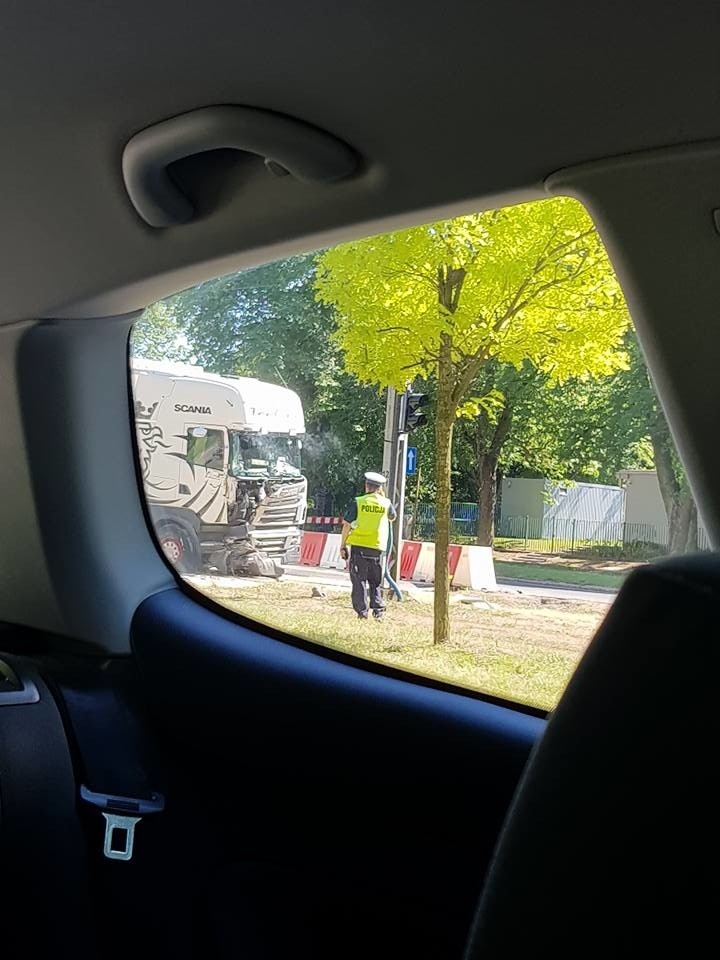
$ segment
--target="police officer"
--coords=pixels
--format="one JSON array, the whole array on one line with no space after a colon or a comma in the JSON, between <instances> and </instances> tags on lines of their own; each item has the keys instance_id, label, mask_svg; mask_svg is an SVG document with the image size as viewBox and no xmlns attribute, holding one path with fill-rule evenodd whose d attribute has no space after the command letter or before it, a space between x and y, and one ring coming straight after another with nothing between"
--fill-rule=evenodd
<instances>
[{"instance_id":1,"label":"police officer","mask_svg":"<svg viewBox=\"0 0 720 960\"><path fill-rule=\"evenodd\" d=\"M365 476L365 495L357 497L343 518L341 556L348 561L352 587L352 605L359 618L368 619L368 598L375 619L382 619L385 609L381 588L384 569L384 554L388 543L389 523L396 519L396 511L389 499L384 496L385 477L381 473L367 472Z\"/></svg>"}]
</instances>

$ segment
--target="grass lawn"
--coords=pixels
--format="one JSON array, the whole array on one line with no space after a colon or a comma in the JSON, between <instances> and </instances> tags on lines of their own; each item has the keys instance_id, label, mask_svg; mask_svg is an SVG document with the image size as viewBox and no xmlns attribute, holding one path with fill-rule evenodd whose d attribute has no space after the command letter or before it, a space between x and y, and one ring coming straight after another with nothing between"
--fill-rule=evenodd
<instances>
[{"instance_id":1,"label":"grass lawn","mask_svg":"<svg viewBox=\"0 0 720 960\"><path fill-rule=\"evenodd\" d=\"M539 563L499 560L496 555L494 563L497 577L504 578L533 580L572 585L619 589L629 571L615 571L599 570L581 566L575 567L563 564Z\"/></svg>"},{"instance_id":2,"label":"grass lawn","mask_svg":"<svg viewBox=\"0 0 720 960\"><path fill-rule=\"evenodd\" d=\"M580 656L605 612L603 604L587 604L502 594L488 594L488 602L477 608L463 603L454 594L451 641L435 647L432 642L432 604L412 599L390 603L383 622L357 620L352 610L348 591L326 587L326 597L313 598L311 584L269 581L259 586L202 588L220 603L246 616L282 630L352 654L514 700L550 709L555 705Z\"/></svg>"}]
</instances>

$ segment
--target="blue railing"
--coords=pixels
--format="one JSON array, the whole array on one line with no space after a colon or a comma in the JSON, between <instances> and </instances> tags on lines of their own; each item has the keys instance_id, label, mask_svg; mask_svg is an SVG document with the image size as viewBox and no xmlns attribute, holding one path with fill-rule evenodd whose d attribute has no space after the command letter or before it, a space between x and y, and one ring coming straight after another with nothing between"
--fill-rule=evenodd
<instances>
[{"instance_id":1,"label":"blue railing","mask_svg":"<svg viewBox=\"0 0 720 960\"><path fill-rule=\"evenodd\" d=\"M470 538L475 536L478 516L478 505L474 503L466 503L459 502L451 504L451 515L450 526L451 536ZM433 504L419 504L416 516L413 523L413 531L415 538L423 540L434 540L435 532L435 508Z\"/></svg>"}]
</instances>

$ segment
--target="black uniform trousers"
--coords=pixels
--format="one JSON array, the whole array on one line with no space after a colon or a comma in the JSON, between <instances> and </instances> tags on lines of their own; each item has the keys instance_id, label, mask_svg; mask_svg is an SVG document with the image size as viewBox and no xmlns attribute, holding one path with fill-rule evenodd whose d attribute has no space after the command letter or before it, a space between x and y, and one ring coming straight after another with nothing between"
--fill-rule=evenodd
<instances>
[{"instance_id":1,"label":"black uniform trousers","mask_svg":"<svg viewBox=\"0 0 720 960\"><path fill-rule=\"evenodd\" d=\"M368 592L369 594L369 605L376 617L381 616L386 609L381 590L384 568L384 555L382 551L366 547L350 546L349 568L352 586L352 602L355 612L362 617L368 617Z\"/></svg>"}]
</instances>

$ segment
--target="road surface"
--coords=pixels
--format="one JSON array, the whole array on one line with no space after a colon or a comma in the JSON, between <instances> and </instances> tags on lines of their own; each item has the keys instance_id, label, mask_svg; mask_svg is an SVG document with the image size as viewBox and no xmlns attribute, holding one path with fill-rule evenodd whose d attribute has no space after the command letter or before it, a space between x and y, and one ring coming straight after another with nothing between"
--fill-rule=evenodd
<instances>
[{"instance_id":1,"label":"road surface","mask_svg":"<svg viewBox=\"0 0 720 960\"><path fill-rule=\"evenodd\" d=\"M498 592L533 597L610 605L616 596L616 591L604 590L552 583L542 583L504 578L498 580L496 591L465 591L462 599L487 598L488 594ZM350 590L349 576L345 571L289 564L285 568L284 582L294 582ZM251 577L226 577L198 575L185 578L200 589L230 589L255 587L268 582L267 578ZM401 589L414 589L415 598L431 602L433 590L431 583L400 581Z\"/></svg>"},{"instance_id":2,"label":"road surface","mask_svg":"<svg viewBox=\"0 0 720 960\"><path fill-rule=\"evenodd\" d=\"M616 595L616 591L600 590L570 585L543 583L504 578L498 580L497 591L546 598L563 599L575 602L584 602L610 604ZM344 571L297 565L285 565L285 580L307 581L317 585L340 586L350 586L348 574ZM416 583L415 587L432 591L432 584ZM473 591L468 591L468 596L474 595ZM401 581L401 589L407 581ZM478 592L479 596L484 596L484 592Z\"/></svg>"}]
</instances>

